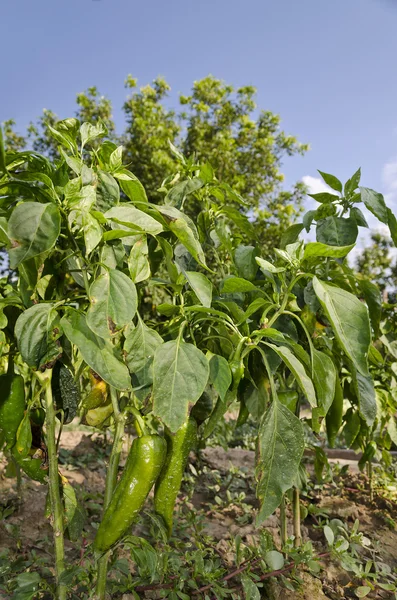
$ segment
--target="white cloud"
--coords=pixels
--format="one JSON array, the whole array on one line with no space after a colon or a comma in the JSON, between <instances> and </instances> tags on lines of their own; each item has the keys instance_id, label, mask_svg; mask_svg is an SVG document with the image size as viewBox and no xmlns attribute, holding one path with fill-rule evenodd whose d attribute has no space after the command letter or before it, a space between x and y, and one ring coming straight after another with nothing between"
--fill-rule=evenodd
<instances>
[{"instance_id":1,"label":"white cloud","mask_svg":"<svg viewBox=\"0 0 397 600\"><path fill-rule=\"evenodd\" d=\"M324 182L321 178L307 175L302 178L303 183L308 187L309 193L314 194L323 192L327 192L334 193L332 189L327 185Z\"/></svg>"}]
</instances>

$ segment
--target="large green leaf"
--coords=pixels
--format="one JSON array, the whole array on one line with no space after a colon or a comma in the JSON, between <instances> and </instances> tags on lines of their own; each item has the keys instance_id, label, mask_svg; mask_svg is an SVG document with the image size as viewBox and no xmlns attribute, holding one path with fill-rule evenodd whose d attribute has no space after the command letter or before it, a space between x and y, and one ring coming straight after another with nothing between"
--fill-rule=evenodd
<instances>
[{"instance_id":1,"label":"large green leaf","mask_svg":"<svg viewBox=\"0 0 397 600\"><path fill-rule=\"evenodd\" d=\"M186 271L185 274L189 284L198 298L202 305L206 307L211 307L212 299L212 284L207 277L203 274L199 272L193 271Z\"/></svg>"},{"instance_id":2,"label":"large green leaf","mask_svg":"<svg viewBox=\"0 0 397 600\"><path fill-rule=\"evenodd\" d=\"M121 271L115 270L109 270L101 275L91 284L89 293L90 297L90 306L87 312L87 323L91 330L101 337L108 338L131 321L135 314L137 309L137 294L135 286L131 279Z\"/></svg>"},{"instance_id":3,"label":"large green leaf","mask_svg":"<svg viewBox=\"0 0 397 600\"><path fill-rule=\"evenodd\" d=\"M122 229L130 231L130 233L147 233L155 235L163 231L162 224L146 213L129 204L122 204L116 206L107 211L104 216L112 221L112 229Z\"/></svg>"},{"instance_id":4,"label":"large green leaf","mask_svg":"<svg viewBox=\"0 0 397 600\"><path fill-rule=\"evenodd\" d=\"M19 350L24 361L30 366L36 369L42 368L46 365L51 365L62 354L62 350L59 340L62 333L58 314L51 303L43 303L34 305L25 311L18 317L15 327L15 334L17 339Z\"/></svg>"},{"instance_id":5,"label":"large green leaf","mask_svg":"<svg viewBox=\"0 0 397 600\"><path fill-rule=\"evenodd\" d=\"M165 198L165 204L168 205L174 206L179 209L182 205L187 195L191 194L201 188L204 184L202 180L198 178L190 179L176 183L170 190L167 194Z\"/></svg>"},{"instance_id":6,"label":"large green leaf","mask_svg":"<svg viewBox=\"0 0 397 600\"><path fill-rule=\"evenodd\" d=\"M277 346L264 342L268 346L279 356L288 367L293 374L297 382L303 393L312 407L316 407L317 403L315 389L312 381L307 374L304 366L287 346Z\"/></svg>"},{"instance_id":7,"label":"large green leaf","mask_svg":"<svg viewBox=\"0 0 397 600\"><path fill-rule=\"evenodd\" d=\"M312 257L316 257L321 256L325 257L342 258L346 256L354 247L355 245L354 243L347 246L340 246L330 245L319 242L310 242L305 246L304 257L306 259Z\"/></svg>"},{"instance_id":8,"label":"large green leaf","mask_svg":"<svg viewBox=\"0 0 397 600\"><path fill-rule=\"evenodd\" d=\"M254 284L249 281L239 277L229 277L224 280L222 286L221 290L222 294L230 293L243 292L258 291L258 288Z\"/></svg>"},{"instance_id":9,"label":"large green leaf","mask_svg":"<svg viewBox=\"0 0 397 600\"><path fill-rule=\"evenodd\" d=\"M183 342L179 337L178 339L167 342L158 347L155 353L153 369L154 374L153 387L153 411L172 432L176 432L186 421L190 407L194 405L203 392L207 383L209 374L209 366L208 361L204 354L192 344Z\"/></svg>"},{"instance_id":10,"label":"large green leaf","mask_svg":"<svg viewBox=\"0 0 397 600\"><path fill-rule=\"evenodd\" d=\"M335 394L336 370L332 359L324 353L314 348L312 348L313 380L317 396L319 413L322 417L326 415L333 401Z\"/></svg>"},{"instance_id":11,"label":"large green leaf","mask_svg":"<svg viewBox=\"0 0 397 600\"><path fill-rule=\"evenodd\" d=\"M359 284L360 288L364 295L365 300L368 307L370 320L376 336L378 336L379 332L379 325L381 316L382 304L382 299L380 291L378 286L367 279L359 279Z\"/></svg>"},{"instance_id":12,"label":"large green leaf","mask_svg":"<svg viewBox=\"0 0 397 600\"><path fill-rule=\"evenodd\" d=\"M149 278L151 274L150 264L148 258L148 246L146 237L144 234L135 242L130 252L128 259L128 266L131 278L134 283L138 283Z\"/></svg>"},{"instance_id":13,"label":"large green leaf","mask_svg":"<svg viewBox=\"0 0 397 600\"><path fill-rule=\"evenodd\" d=\"M316 230L316 241L327 245L343 247L355 244L358 234L358 228L355 220L349 218L345 218L333 216L329 216L319 221Z\"/></svg>"},{"instance_id":14,"label":"large green leaf","mask_svg":"<svg viewBox=\"0 0 397 600\"><path fill-rule=\"evenodd\" d=\"M228 390L232 382L232 376L228 361L223 357L219 355L215 354L210 354L209 357L210 376L210 381L219 395L222 400L225 398L227 390Z\"/></svg>"},{"instance_id":15,"label":"large green leaf","mask_svg":"<svg viewBox=\"0 0 397 600\"><path fill-rule=\"evenodd\" d=\"M175 208L170 206L160 206L155 207L163 217L168 227L177 237L197 262L206 268L205 256L199 240L197 229L192 220L186 215Z\"/></svg>"},{"instance_id":16,"label":"large green leaf","mask_svg":"<svg viewBox=\"0 0 397 600\"><path fill-rule=\"evenodd\" d=\"M395 215L389 207L387 211L388 213L388 224L390 231L390 232L394 245L397 246L397 219Z\"/></svg>"},{"instance_id":17,"label":"large green leaf","mask_svg":"<svg viewBox=\"0 0 397 600\"><path fill-rule=\"evenodd\" d=\"M76 345L80 352L85 362L106 382L117 389L124 390L131 389L131 382L129 372L127 366L122 362L117 354L115 349L110 342L96 335L88 326L86 320L85 315L71 308L61 320L61 325L66 336L72 344Z\"/></svg>"},{"instance_id":18,"label":"large green leaf","mask_svg":"<svg viewBox=\"0 0 397 600\"><path fill-rule=\"evenodd\" d=\"M257 468L257 495L262 504L257 518L257 524L261 523L272 514L279 505L283 494L292 487L297 475L304 448L304 435L302 423L289 409L282 404L275 398L266 412L260 427L258 439Z\"/></svg>"},{"instance_id":19,"label":"large green leaf","mask_svg":"<svg viewBox=\"0 0 397 600\"><path fill-rule=\"evenodd\" d=\"M163 342L161 336L153 329L148 328L143 321L139 317L136 327L128 332L125 340L124 349L126 356L126 361L133 378L134 387L147 387L151 385L153 381L153 362L155 351Z\"/></svg>"},{"instance_id":20,"label":"large green leaf","mask_svg":"<svg viewBox=\"0 0 397 600\"><path fill-rule=\"evenodd\" d=\"M369 426L373 426L377 411L377 407L374 383L370 375L366 376L363 375L352 366L351 371L354 386L359 404L359 411L362 418L366 421Z\"/></svg>"},{"instance_id":21,"label":"large green leaf","mask_svg":"<svg viewBox=\"0 0 397 600\"><path fill-rule=\"evenodd\" d=\"M143 203L141 202L147 203L148 201L145 190L142 184L135 175L126 169L120 169L112 174L118 180L123 191L132 202Z\"/></svg>"},{"instance_id":22,"label":"large green leaf","mask_svg":"<svg viewBox=\"0 0 397 600\"><path fill-rule=\"evenodd\" d=\"M319 170L318 171L319 173L322 177L326 184L334 190L339 192L342 193L342 184L339 179L334 176L334 175L323 172Z\"/></svg>"},{"instance_id":23,"label":"large green leaf","mask_svg":"<svg viewBox=\"0 0 397 600\"><path fill-rule=\"evenodd\" d=\"M44 204L33 202L25 202L16 206L10 217L8 225L8 235L12 243L12 247L9 251L10 263L11 268L16 268L20 263L49 250L54 246L59 235L60 231L61 220L59 210L55 205L50 203Z\"/></svg>"},{"instance_id":24,"label":"large green leaf","mask_svg":"<svg viewBox=\"0 0 397 600\"><path fill-rule=\"evenodd\" d=\"M238 276L244 279L251 281L255 280L258 269L258 265L255 259L258 253L258 249L253 246L249 246L239 245L236 249L234 255L234 261L236 265L238 272Z\"/></svg>"},{"instance_id":25,"label":"large green leaf","mask_svg":"<svg viewBox=\"0 0 397 600\"><path fill-rule=\"evenodd\" d=\"M365 205L367 209L383 223L387 225L388 223L388 211L384 199L383 195L369 188L364 187L360 187L361 199Z\"/></svg>"},{"instance_id":26,"label":"large green leaf","mask_svg":"<svg viewBox=\"0 0 397 600\"><path fill-rule=\"evenodd\" d=\"M118 204L120 200L120 189L115 179L108 173L98 169L97 175L98 183L97 181L96 196L96 204L99 210L103 212Z\"/></svg>"},{"instance_id":27,"label":"large green leaf","mask_svg":"<svg viewBox=\"0 0 397 600\"><path fill-rule=\"evenodd\" d=\"M313 289L333 328L336 337L339 343L347 355L361 374L367 377L368 373L367 357L371 340L370 324L367 306L352 294L344 290L321 281L316 277L313 278Z\"/></svg>"}]
</instances>

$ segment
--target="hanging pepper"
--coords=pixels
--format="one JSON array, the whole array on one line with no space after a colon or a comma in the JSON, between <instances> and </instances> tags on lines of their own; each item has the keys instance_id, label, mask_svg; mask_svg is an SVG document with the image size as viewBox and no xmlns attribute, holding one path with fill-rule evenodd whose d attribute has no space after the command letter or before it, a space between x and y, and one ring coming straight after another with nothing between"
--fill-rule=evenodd
<instances>
[{"instance_id":1,"label":"hanging pepper","mask_svg":"<svg viewBox=\"0 0 397 600\"><path fill-rule=\"evenodd\" d=\"M154 505L155 511L164 519L169 537L172 532L174 506L180 489L183 476L190 452L195 445L197 438L197 423L195 419L190 417L187 421L177 432L173 434L166 428L165 433L165 438L167 442L167 456L163 467L155 486Z\"/></svg>"},{"instance_id":2,"label":"hanging pepper","mask_svg":"<svg viewBox=\"0 0 397 600\"><path fill-rule=\"evenodd\" d=\"M7 448L11 448L15 444L17 431L20 424L24 416L25 404L25 395L24 380L22 376L14 374L13 362L10 357L7 373L0 377L0 436L4 439Z\"/></svg>"},{"instance_id":3,"label":"hanging pepper","mask_svg":"<svg viewBox=\"0 0 397 600\"><path fill-rule=\"evenodd\" d=\"M134 440L121 478L114 491L112 499L105 512L94 542L94 548L97 553L103 553L120 540L138 517L149 493L160 473L164 463L167 446L164 438L157 435L145 435Z\"/></svg>"},{"instance_id":4,"label":"hanging pepper","mask_svg":"<svg viewBox=\"0 0 397 600\"><path fill-rule=\"evenodd\" d=\"M326 428L329 445L332 449L334 447L336 438L342 424L343 414L343 390L339 379L337 377L336 381L335 394L334 399L331 406L328 411L326 417Z\"/></svg>"}]
</instances>

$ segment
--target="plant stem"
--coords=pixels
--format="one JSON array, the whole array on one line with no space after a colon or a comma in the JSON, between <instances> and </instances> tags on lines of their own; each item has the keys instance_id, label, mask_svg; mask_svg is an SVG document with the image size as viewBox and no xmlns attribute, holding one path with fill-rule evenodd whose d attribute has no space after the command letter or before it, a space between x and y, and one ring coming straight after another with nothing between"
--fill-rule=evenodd
<instances>
[{"instance_id":1,"label":"plant stem","mask_svg":"<svg viewBox=\"0 0 397 600\"><path fill-rule=\"evenodd\" d=\"M369 483L369 494L370 502L373 502L374 497L373 494L373 474L372 463L370 460L367 464L367 471Z\"/></svg>"},{"instance_id":2,"label":"plant stem","mask_svg":"<svg viewBox=\"0 0 397 600\"><path fill-rule=\"evenodd\" d=\"M67 588L65 584L61 583L61 578L65 569L64 558L63 512L63 508L60 491L58 469L58 461L56 444L55 415L51 385L52 370L48 369L39 377L45 388L46 412L46 435L49 463L49 491L51 507L53 532L54 536L57 594L57 600L66 600Z\"/></svg>"},{"instance_id":3,"label":"plant stem","mask_svg":"<svg viewBox=\"0 0 397 600\"><path fill-rule=\"evenodd\" d=\"M107 472L105 490L103 513L104 513L111 500L117 481L117 475L123 441L125 422L125 418L123 414L119 412L117 393L115 389L111 387L110 390L115 419L115 430L114 439ZM105 600L106 595L107 572L108 562L111 551L108 551L98 560L97 569L96 600Z\"/></svg>"},{"instance_id":4,"label":"plant stem","mask_svg":"<svg viewBox=\"0 0 397 600\"><path fill-rule=\"evenodd\" d=\"M294 541L294 545L296 548L301 546L301 530L300 507L300 498L299 489L295 486L293 489L293 517Z\"/></svg>"},{"instance_id":5,"label":"plant stem","mask_svg":"<svg viewBox=\"0 0 397 600\"><path fill-rule=\"evenodd\" d=\"M287 532L287 525L286 508L285 495L283 495L280 507L280 528L281 538L282 548L286 545L288 537Z\"/></svg>"}]
</instances>

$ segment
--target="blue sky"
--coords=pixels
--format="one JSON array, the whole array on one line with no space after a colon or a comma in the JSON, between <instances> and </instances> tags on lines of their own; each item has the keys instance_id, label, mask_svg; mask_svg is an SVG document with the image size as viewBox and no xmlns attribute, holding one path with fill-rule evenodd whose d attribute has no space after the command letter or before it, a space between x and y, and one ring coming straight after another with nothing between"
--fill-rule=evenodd
<instances>
[{"instance_id":1,"label":"blue sky","mask_svg":"<svg viewBox=\"0 0 397 600\"><path fill-rule=\"evenodd\" d=\"M17 0L5 0L2 4L0 48L2 56L2 92L0 96L0 121L10 118L16 119L20 131L45 108L51 108L62 118L74 114L76 93L94 84L113 101L116 123L123 125L121 107L126 94L124 79L129 72L143 85L159 74L164 75L172 87L170 102L176 104L178 94L188 92L193 81L210 73L236 85L254 84L258 90L258 106L281 114L283 128L311 145L311 150L305 157L288 159L284 165L287 186L300 178L318 189L317 168L346 179L361 165L363 172L362 183L386 194L389 205L397 209L397 0L190 0Z\"/></svg>"}]
</instances>

